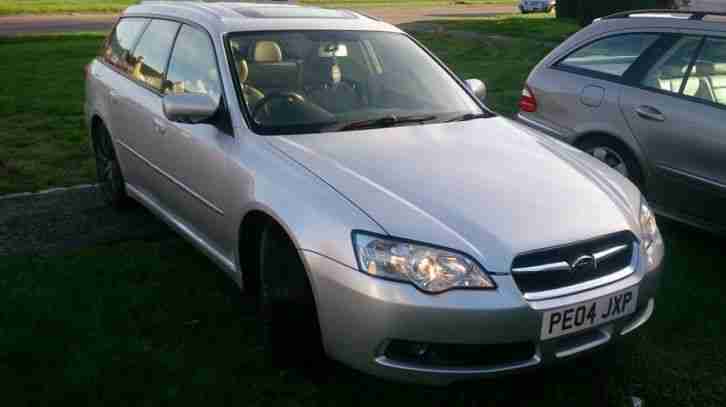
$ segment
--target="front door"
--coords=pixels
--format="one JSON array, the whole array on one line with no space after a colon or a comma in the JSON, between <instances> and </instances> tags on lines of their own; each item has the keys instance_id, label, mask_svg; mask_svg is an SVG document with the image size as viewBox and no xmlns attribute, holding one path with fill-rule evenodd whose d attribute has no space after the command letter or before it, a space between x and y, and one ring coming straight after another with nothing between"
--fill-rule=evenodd
<instances>
[{"instance_id":1,"label":"front door","mask_svg":"<svg viewBox=\"0 0 726 407\"><path fill-rule=\"evenodd\" d=\"M208 123L182 123L165 120L164 148L169 174L174 180L175 190L170 198L170 209L186 223L196 235L221 254L226 255L230 248L224 248L224 242L228 241L226 219L228 197L231 191L228 176L230 161L226 157L233 152L236 145L232 132L216 121ZM222 88L213 45L209 36L206 32L185 24L180 31L171 56L167 73L165 93L188 93L203 94L223 104Z\"/></svg>"}]
</instances>

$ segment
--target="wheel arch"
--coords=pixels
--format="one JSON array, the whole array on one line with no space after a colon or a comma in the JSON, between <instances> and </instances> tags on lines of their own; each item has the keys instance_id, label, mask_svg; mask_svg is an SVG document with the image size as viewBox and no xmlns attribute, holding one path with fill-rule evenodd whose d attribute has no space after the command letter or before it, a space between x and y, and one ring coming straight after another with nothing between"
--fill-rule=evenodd
<instances>
[{"instance_id":1,"label":"wheel arch","mask_svg":"<svg viewBox=\"0 0 726 407\"><path fill-rule=\"evenodd\" d=\"M314 281L308 263L302 253L302 249L298 240L287 224L272 210L262 205L253 205L243 215L238 225L237 264L240 275L240 285L243 290L255 294L259 292L259 275L261 235L264 227L271 224L279 228L295 249L312 288L314 296L317 297Z\"/></svg>"},{"instance_id":2,"label":"wheel arch","mask_svg":"<svg viewBox=\"0 0 726 407\"><path fill-rule=\"evenodd\" d=\"M583 144L594 139L604 139L616 144L623 148L628 153L629 153L636 162L638 164L640 172L643 178L643 185L646 189L650 178L650 173L649 168L641 147L633 140L626 140L608 131L593 130L584 132L575 137L572 142L572 145L580 149Z\"/></svg>"},{"instance_id":3,"label":"wheel arch","mask_svg":"<svg viewBox=\"0 0 726 407\"><path fill-rule=\"evenodd\" d=\"M91 143L91 147L95 149L96 137L98 137L98 131L100 128L104 128L108 131L108 127L105 122L98 113L92 115L90 122L89 131L89 142Z\"/></svg>"}]
</instances>

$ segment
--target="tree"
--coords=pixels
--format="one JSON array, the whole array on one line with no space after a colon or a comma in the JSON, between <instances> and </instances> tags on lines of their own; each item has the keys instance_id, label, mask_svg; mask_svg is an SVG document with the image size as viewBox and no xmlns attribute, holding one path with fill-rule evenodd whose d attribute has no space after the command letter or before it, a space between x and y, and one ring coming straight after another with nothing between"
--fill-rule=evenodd
<instances>
[{"instance_id":1,"label":"tree","mask_svg":"<svg viewBox=\"0 0 726 407\"><path fill-rule=\"evenodd\" d=\"M590 24L594 19L615 13L624 11L642 9L667 9L676 8L676 0L609 0L605 1L595 0L558 0L557 9L557 14L558 18L577 19L582 26Z\"/></svg>"}]
</instances>

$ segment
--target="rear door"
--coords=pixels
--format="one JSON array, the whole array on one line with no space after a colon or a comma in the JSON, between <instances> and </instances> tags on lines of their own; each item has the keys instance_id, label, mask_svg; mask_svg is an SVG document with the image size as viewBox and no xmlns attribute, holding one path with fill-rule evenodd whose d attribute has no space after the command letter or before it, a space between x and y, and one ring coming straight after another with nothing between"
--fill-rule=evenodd
<instances>
[{"instance_id":1,"label":"rear door","mask_svg":"<svg viewBox=\"0 0 726 407\"><path fill-rule=\"evenodd\" d=\"M130 82L131 66L129 62L130 55L150 20L145 18L123 18L118 23L111 34L101 57L104 67L93 71L94 88L103 88L94 97L101 98L100 102L105 108L106 113L103 119L116 145L115 149L123 169L127 182L138 179L137 171L126 150L119 146L128 138L128 134L131 130L128 125L129 112L125 104L121 105L122 96L132 94L136 85Z\"/></svg>"},{"instance_id":2,"label":"rear door","mask_svg":"<svg viewBox=\"0 0 726 407\"><path fill-rule=\"evenodd\" d=\"M116 88L117 92L113 97L117 106L118 116L117 124L118 150L123 157L126 164L123 169L128 183L156 201L165 205L164 199L170 189L165 167L167 166L162 146L166 130L163 125L164 116L162 104L162 84L170 52L180 24L169 20L154 19L150 21L133 50L126 58L124 64L128 70L127 76L131 80L125 80Z\"/></svg>"},{"instance_id":3,"label":"rear door","mask_svg":"<svg viewBox=\"0 0 726 407\"><path fill-rule=\"evenodd\" d=\"M636 137L646 153L653 169L653 182L649 182L650 199L669 212L682 216L697 218L698 221L726 225L726 211L722 210L726 202L726 135L723 125L726 114L726 39L706 38L696 35L679 36L673 46L646 69L637 85L629 88L622 95L622 110Z\"/></svg>"},{"instance_id":4,"label":"rear door","mask_svg":"<svg viewBox=\"0 0 726 407\"><path fill-rule=\"evenodd\" d=\"M168 196L171 209L187 223L197 235L224 252L223 244L228 228L225 224L225 216L230 191L227 155L235 152L236 145L228 119L222 95L222 84L213 43L208 33L201 28L184 25L180 31L171 55L166 80L166 93L182 94L189 93L205 95L221 104L218 116L206 123L189 123L173 122L163 119L166 133L161 142L167 161L167 171L174 181L174 192Z\"/></svg>"}]
</instances>

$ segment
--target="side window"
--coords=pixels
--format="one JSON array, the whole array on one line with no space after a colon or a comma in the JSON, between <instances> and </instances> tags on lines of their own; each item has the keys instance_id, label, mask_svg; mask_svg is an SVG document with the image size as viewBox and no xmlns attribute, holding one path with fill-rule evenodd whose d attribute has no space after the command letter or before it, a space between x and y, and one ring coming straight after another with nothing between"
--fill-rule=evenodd
<instances>
[{"instance_id":1,"label":"side window","mask_svg":"<svg viewBox=\"0 0 726 407\"><path fill-rule=\"evenodd\" d=\"M613 36L598 40L572 53L559 63L560 66L574 68L617 77L622 77L625 73L648 48L660 37L656 34L627 34Z\"/></svg>"},{"instance_id":2,"label":"side window","mask_svg":"<svg viewBox=\"0 0 726 407\"><path fill-rule=\"evenodd\" d=\"M669 51L665 53L657 63L648 71L642 83L642 86L674 93L680 93L690 66L694 59L699 46L703 37L690 36L681 38ZM692 88L694 84L689 82L685 89L686 94L695 91Z\"/></svg>"},{"instance_id":3,"label":"side window","mask_svg":"<svg viewBox=\"0 0 726 407\"><path fill-rule=\"evenodd\" d=\"M184 24L179 34L171 58L167 75L168 85L165 89L166 93L191 93L206 94L216 100L221 96L221 84L212 42L207 34Z\"/></svg>"},{"instance_id":4,"label":"side window","mask_svg":"<svg viewBox=\"0 0 726 407\"><path fill-rule=\"evenodd\" d=\"M173 42L180 24L175 22L164 20L152 20L143 34L130 59L130 63L132 64L131 77L144 83L156 89L161 90L164 73Z\"/></svg>"},{"instance_id":5,"label":"side window","mask_svg":"<svg viewBox=\"0 0 726 407\"><path fill-rule=\"evenodd\" d=\"M703 46L703 48L695 63L694 68L688 80L684 94L704 100L726 106L726 39L707 38Z\"/></svg>"},{"instance_id":6,"label":"side window","mask_svg":"<svg viewBox=\"0 0 726 407\"><path fill-rule=\"evenodd\" d=\"M149 19L133 18L123 18L116 26L107 43L103 56L106 62L125 72L131 72L131 67L129 63L130 52L147 23Z\"/></svg>"}]
</instances>

